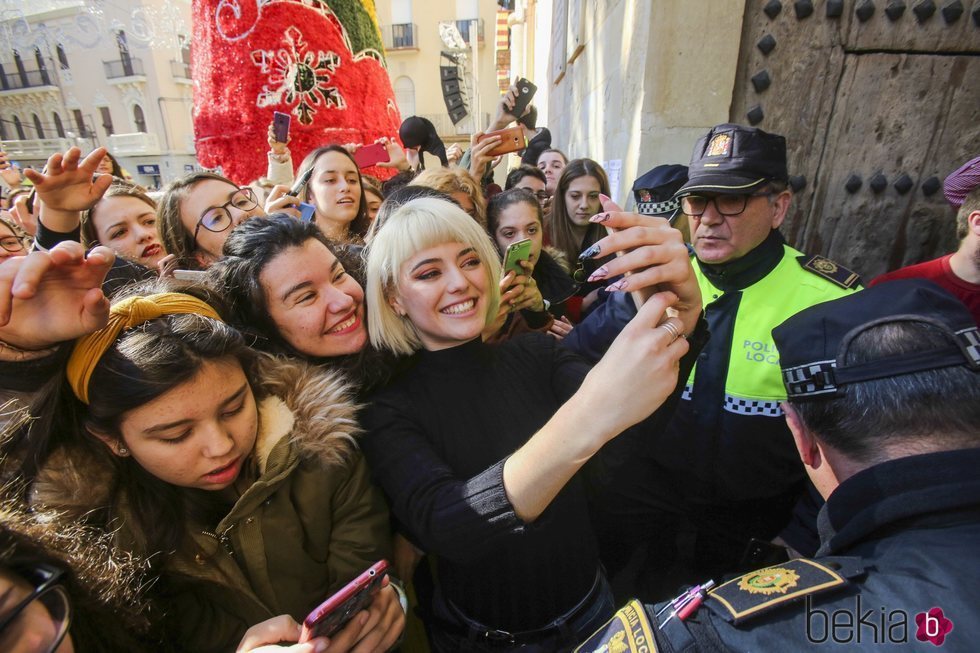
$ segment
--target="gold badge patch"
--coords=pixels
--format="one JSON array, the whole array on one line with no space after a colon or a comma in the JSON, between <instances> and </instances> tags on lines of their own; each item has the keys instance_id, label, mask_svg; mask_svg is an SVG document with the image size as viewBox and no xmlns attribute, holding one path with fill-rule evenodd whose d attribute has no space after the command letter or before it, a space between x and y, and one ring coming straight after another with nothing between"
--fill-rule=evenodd
<instances>
[{"instance_id":1,"label":"gold badge patch","mask_svg":"<svg viewBox=\"0 0 980 653\"><path fill-rule=\"evenodd\" d=\"M766 568L743 576L739 582L739 588L750 593L770 595L778 593L783 594L798 584L799 575L790 569L780 568Z\"/></svg>"},{"instance_id":2,"label":"gold badge patch","mask_svg":"<svg viewBox=\"0 0 980 653\"><path fill-rule=\"evenodd\" d=\"M860 285L861 281L859 275L827 258L817 255L808 257L804 255L797 258L801 266L805 269L843 288L849 289Z\"/></svg>"},{"instance_id":3,"label":"gold badge patch","mask_svg":"<svg viewBox=\"0 0 980 653\"><path fill-rule=\"evenodd\" d=\"M709 143L706 156L730 156L732 140L731 134L727 133L721 133L714 135Z\"/></svg>"}]
</instances>

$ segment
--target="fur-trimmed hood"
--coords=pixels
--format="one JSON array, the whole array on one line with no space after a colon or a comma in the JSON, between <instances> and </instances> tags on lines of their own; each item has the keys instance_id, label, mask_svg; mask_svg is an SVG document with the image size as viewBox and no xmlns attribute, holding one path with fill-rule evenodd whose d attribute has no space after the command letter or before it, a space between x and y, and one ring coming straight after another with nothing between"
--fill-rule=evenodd
<instances>
[{"instance_id":1,"label":"fur-trimmed hood","mask_svg":"<svg viewBox=\"0 0 980 653\"><path fill-rule=\"evenodd\" d=\"M300 460L314 460L325 466L345 464L357 449L355 438L359 433L356 417L358 407L353 400L354 391L340 373L294 359L259 353L249 380L256 397L259 419L258 433L253 454L260 476L266 472L269 456L281 440L287 436ZM79 515L106 506L121 461L106 450L97 449L96 453L85 447L65 447L53 453L39 474L32 492L31 501Z\"/></svg>"}]
</instances>

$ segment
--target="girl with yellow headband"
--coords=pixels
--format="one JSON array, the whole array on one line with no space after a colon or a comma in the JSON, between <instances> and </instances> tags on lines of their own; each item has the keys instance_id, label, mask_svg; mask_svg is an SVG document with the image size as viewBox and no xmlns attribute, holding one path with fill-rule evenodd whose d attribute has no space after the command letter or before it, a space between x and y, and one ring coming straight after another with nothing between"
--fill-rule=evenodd
<instances>
[{"instance_id":1,"label":"girl with yellow headband","mask_svg":"<svg viewBox=\"0 0 980 653\"><path fill-rule=\"evenodd\" d=\"M240 333L219 319L217 297L200 287L172 293L161 283L113 302L105 327L79 339L71 350L66 375L72 396L56 410L71 417L76 433L54 435L30 494L35 503L65 510L112 530L118 548L151 558L161 578L153 589L165 609L164 629L184 651L231 651L251 626L274 617L271 642L296 636L296 622L371 564L389 555L386 508L372 484L354 439L358 431L347 385L334 374L251 352ZM330 650L388 650L400 635L405 619L396 590L387 584L375 597L370 607L331 639ZM246 642L258 641L252 630Z\"/></svg>"}]
</instances>

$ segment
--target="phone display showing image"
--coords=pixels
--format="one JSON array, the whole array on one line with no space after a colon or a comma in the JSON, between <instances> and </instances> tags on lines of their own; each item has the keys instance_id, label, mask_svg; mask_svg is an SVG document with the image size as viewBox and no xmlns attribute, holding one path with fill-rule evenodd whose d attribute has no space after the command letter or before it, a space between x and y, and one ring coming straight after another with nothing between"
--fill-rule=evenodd
<instances>
[{"instance_id":1,"label":"phone display showing image","mask_svg":"<svg viewBox=\"0 0 980 653\"><path fill-rule=\"evenodd\" d=\"M303 643L317 637L331 637L340 630L357 614L368 606L381 586L388 569L388 561L382 560L373 565L311 612L304 621L299 642Z\"/></svg>"},{"instance_id":2,"label":"phone display showing image","mask_svg":"<svg viewBox=\"0 0 980 653\"><path fill-rule=\"evenodd\" d=\"M357 150L354 154L354 159L359 168L364 168L369 167L381 162L390 162L390 156L384 145L380 143L367 145Z\"/></svg>"},{"instance_id":3,"label":"phone display showing image","mask_svg":"<svg viewBox=\"0 0 980 653\"><path fill-rule=\"evenodd\" d=\"M503 268L505 276L508 272L513 271L518 275L522 275L526 274L525 269L521 266L520 262L529 260L531 252L532 243L531 239L526 239L510 244L505 252Z\"/></svg>"},{"instance_id":4,"label":"phone display showing image","mask_svg":"<svg viewBox=\"0 0 980 653\"><path fill-rule=\"evenodd\" d=\"M527 143L523 128L519 124L518 126L496 131L487 132L479 138L479 142L497 136L501 137L501 143L494 147L488 154L492 156L498 156L526 149Z\"/></svg>"},{"instance_id":5,"label":"phone display showing image","mask_svg":"<svg viewBox=\"0 0 980 653\"><path fill-rule=\"evenodd\" d=\"M277 111L274 112L273 129L274 136L277 142L281 143L285 143L288 141L291 118L289 114L283 113Z\"/></svg>"}]
</instances>

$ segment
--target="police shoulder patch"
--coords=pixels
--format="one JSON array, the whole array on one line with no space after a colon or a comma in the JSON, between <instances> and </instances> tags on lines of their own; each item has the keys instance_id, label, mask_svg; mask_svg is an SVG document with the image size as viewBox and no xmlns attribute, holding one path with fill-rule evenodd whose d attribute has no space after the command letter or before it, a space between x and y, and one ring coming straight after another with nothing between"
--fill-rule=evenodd
<instances>
[{"instance_id":1,"label":"police shoulder patch","mask_svg":"<svg viewBox=\"0 0 980 653\"><path fill-rule=\"evenodd\" d=\"M834 561L817 561L801 558L758 570L730 580L709 592L707 604L712 605L719 614L732 623L738 624L772 609L808 596L846 586L849 582L846 578L863 572L863 566L853 564L843 565Z\"/></svg>"},{"instance_id":2,"label":"police shoulder patch","mask_svg":"<svg viewBox=\"0 0 980 653\"><path fill-rule=\"evenodd\" d=\"M840 287L848 289L853 288L861 283L860 275L822 256L817 255L811 256L803 255L796 258L803 268L834 283Z\"/></svg>"},{"instance_id":3,"label":"police shoulder patch","mask_svg":"<svg viewBox=\"0 0 980 653\"><path fill-rule=\"evenodd\" d=\"M638 653L643 652L654 653L658 651L652 628L642 603L634 599L621 609L605 624L582 644L574 649L574 653Z\"/></svg>"}]
</instances>

